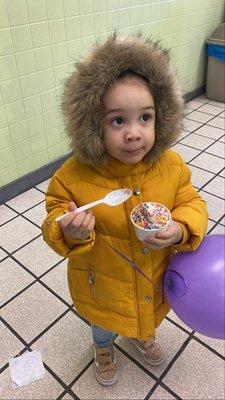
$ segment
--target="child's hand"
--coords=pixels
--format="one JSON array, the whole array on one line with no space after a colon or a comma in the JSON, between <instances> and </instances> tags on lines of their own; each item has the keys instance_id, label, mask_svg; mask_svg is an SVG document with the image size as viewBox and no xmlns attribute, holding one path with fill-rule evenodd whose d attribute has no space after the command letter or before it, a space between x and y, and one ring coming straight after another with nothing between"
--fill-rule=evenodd
<instances>
[{"instance_id":1,"label":"child's hand","mask_svg":"<svg viewBox=\"0 0 225 400\"><path fill-rule=\"evenodd\" d=\"M171 221L167 229L162 231L163 232L157 233L154 237L153 235L149 235L147 239L146 238L144 242L149 248L153 249L157 249L170 246L175 243L178 243L182 238L182 230L179 224L172 220Z\"/></svg>"},{"instance_id":2,"label":"child's hand","mask_svg":"<svg viewBox=\"0 0 225 400\"><path fill-rule=\"evenodd\" d=\"M71 212L58 222L61 229L65 238L66 239L70 239L72 238L76 240L83 240L88 238L94 227L95 223L95 218L91 210L87 210L89 211L82 212L76 215L75 213ZM77 208L74 202L70 202L68 206L68 211L73 211Z\"/></svg>"}]
</instances>

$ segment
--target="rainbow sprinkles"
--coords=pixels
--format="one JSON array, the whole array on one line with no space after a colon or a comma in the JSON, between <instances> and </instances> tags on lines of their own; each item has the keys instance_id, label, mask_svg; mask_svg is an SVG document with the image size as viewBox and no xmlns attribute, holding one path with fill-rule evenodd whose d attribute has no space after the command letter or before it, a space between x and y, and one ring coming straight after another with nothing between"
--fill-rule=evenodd
<instances>
[{"instance_id":1,"label":"rainbow sprinkles","mask_svg":"<svg viewBox=\"0 0 225 400\"><path fill-rule=\"evenodd\" d=\"M140 228L148 230L157 230L161 229L166 225L169 223L171 217L170 214L169 210L163 205L159 203L153 202L147 202L137 205L132 212L132 219L135 225L139 227Z\"/></svg>"}]
</instances>

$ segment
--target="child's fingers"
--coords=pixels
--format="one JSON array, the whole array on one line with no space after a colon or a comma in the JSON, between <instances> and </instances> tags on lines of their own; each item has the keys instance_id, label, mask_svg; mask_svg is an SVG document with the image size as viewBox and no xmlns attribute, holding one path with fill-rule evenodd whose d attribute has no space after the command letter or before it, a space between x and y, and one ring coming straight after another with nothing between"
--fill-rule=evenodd
<instances>
[{"instance_id":1,"label":"child's fingers","mask_svg":"<svg viewBox=\"0 0 225 400\"><path fill-rule=\"evenodd\" d=\"M95 222L95 217L92 215L88 224L88 220L87 223L86 229L85 229L80 233L80 237L81 239L85 239L89 237L94 228Z\"/></svg>"},{"instance_id":2,"label":"child's fingers","mask_svg":"<svg viewBox=\"0 0 225 400\"><path fill-rule=\"evenodd\" d=\"M74 218L75 217L75 213L72 212L77 208L77 207L75 203L73 202L69 202L68 205L68 211L63 217L63 218L58 221L60 228L65 229L71 222Z\"/></svg>"},{"instance_id":3,"label":"child's fingers","mask_svg":"<svg viewBox=\"0 0 225 400\"><path fill-rule=\"evenodd\" d=\"M154 246L155 248L166 247L170 245L171 243L171 239L164 239L158 238L151 236L149 236L145 241L146 244L152 247Z\"/></svg>"},{"instance_id":4,"label":"child's fingers","mask_svg":"<svg viewBox=\"0 0 225 400\"><path fill-rule=\"evenodd\" d=\"M68 207L68 211L74 211L77 207L75 203L73 202L69 202Z\"/></svg>"},{"instance_id":5,"label":"child's fingers","mask_svg":"<svg viewBox=\"0 0 225 400\"><path fill-rule=\"evenodd\" d=\"M71 226L71 228L75 229L74 232L76 235L80 235L82 238L87 230L92 218L93 218L93 215L91 211L88 211L83 213L78 214L76 218L72 221ZM81 220L81 218L78 218L79 216L83 217L82 216L81 214L84 214L84 216ZM78 224L79 222L79 226Z\"/></svg>"}]
</instances>

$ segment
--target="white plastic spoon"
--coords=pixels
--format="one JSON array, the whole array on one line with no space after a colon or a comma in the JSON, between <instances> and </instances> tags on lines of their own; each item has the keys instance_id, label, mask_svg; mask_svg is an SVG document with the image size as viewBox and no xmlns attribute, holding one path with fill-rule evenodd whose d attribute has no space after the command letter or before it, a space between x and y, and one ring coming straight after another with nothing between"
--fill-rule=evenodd
<instances>
[{"instance_id":1,"label":"white plastic spoon","mask_svg":"<svg viewBox=\"0 0 225 400\"><path fill-rule=\"evenodd\" d=\"M96 201L89 203L74 210L74 213L78 214L79 213L89 209L103 203L108 205L111 206L115 206L120 204L127 200L131 195L132 194L132 190L127 188L125 189L120 189L109 192L105 197ZM56 218L56 221L59 221L63 219L69 212L66 213Z\"/></svg>"}]
</instances>

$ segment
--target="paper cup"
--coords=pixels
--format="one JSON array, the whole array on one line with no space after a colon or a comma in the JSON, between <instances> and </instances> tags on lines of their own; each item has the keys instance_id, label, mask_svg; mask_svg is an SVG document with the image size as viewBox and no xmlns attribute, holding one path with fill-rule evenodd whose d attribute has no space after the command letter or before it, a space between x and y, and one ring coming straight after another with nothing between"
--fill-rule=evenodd
<instances>
[{"instance_id":1,"label":"paper cup","mask_svg":"<svg viewBox=\"0 0 225 400\"><path fill-rule=\"evenodd\" d=\"M171 216L170 212L167 207L162 204L155 202L144 202L146 203L141 203L135 207L132 211L130 215L131 221L134 227L136 234L137 238L141 241L145 240L149 235L154 235L159 232L167 229L169 224L171 220ZM141 211L143 207L148 205L155 208L152 211L150 208L149 214L151 217L151 219L156 222L152 223L148 222L144 216ZM146 229L146 225L148 226Z\"/></svg>"}]
</instances>

